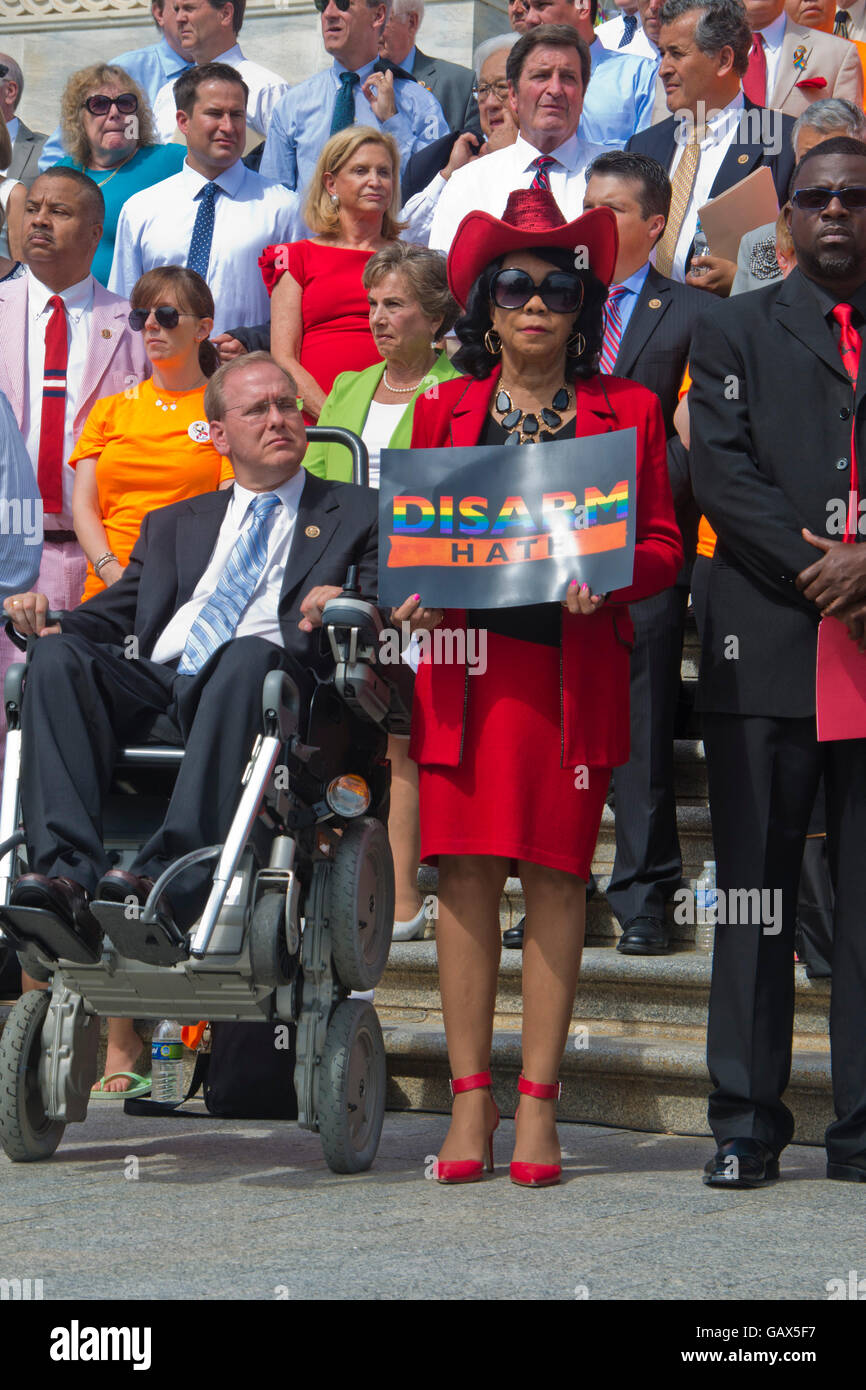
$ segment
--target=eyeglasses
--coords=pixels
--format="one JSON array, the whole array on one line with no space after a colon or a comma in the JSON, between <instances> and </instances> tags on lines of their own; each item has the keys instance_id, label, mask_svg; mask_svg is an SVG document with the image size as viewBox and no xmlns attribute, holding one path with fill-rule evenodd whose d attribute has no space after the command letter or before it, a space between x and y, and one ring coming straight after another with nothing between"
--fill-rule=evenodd
<instances>
[{"instance_id":1,"label":"eyeglasses","mask_svg":"<svg viewBox=\"0 0 866 1390\"><path fill-rule=\"evenodd\" d=\"M332 0L339 11L345 13L350 9L351 0ZM315 8L319 13L323 14L331 0L314 0Z\"/></svg>"},{"instance_id":2,"label":"eyeglasses","mask_svg":"<svg viewBox=\"0 0 866 1390\"><path fill-rule=\"evenodd\" d=\"M133 308L128 315L129 326L136 332L142 332L150 314L153 313L159 326L169 330L177 327L180 318L195 317L195 315L183 314L174 306L162 305L152 308Z\"/></svg>"},{"instance_id":3,"label":"eyeglasses","mask_svg":"<svg viewBox=\"0 0 866 1390\"><path fill-rule=\"evenodd\" d=\"M502 104L508 99L509 89L507 81L502 80L492 83L475 84L471 92L477 103L492 95Z\"/></svg>"},{"instance_id":4,"label":"eyeglasses","mask_svg":"<svg viewBox=\"0 0 866 1390\"><path fill-rule=\"evenodd\" d=\"M565 272L555 271L548 274L538 285L526 271L516 268L506 268L498 271L493 277L490 291L493 302L502 309L511 310L520 308L538 294L550 311L559 314L575 313L581 308L584 295L583 284L579 277Z\"/></svg>"},{"instance_id":5,"label":"eyeglasses","mask_svg":"<svg viewBox=\"0 0 866 1390\"><path fill-rule=\"evenodd\" d=\"M798 189L791 196L792 201L803 211L823 211L834 198L838 198L847 211L861 211L866 209L866 186L852 186L839 189L832 189L820 187Z\"/></svg>"},{"instance_id":6,"label":"eyeglasses","mask_svg":"<svg viewBox=\"0 0 866 1390\"><path fill-rule=\"evenodd\" d=\"M138 108L138 98L134 93L128 92L113 96L102 94L96 94L84 101L83 105L93 116L103 116L108 114L113 106L117 107L119 113L126 115L134 114Z\"/></svg>"},{"instance_id":7,"label":"eyeglasses","mask_svg":"<svg viewBox=\"0 0 866 1390\"><path fill-rule=\"evenodd\" d=\"M226 407L226 412L235 411L241 411L244 419L254 422L264 421L268 416L272 407L276 407L281 416L286 417L292 416L302 406L302 401L295 397L284 396L272 401L261 401L249 406Z\"/></svg>"}]
</instances>

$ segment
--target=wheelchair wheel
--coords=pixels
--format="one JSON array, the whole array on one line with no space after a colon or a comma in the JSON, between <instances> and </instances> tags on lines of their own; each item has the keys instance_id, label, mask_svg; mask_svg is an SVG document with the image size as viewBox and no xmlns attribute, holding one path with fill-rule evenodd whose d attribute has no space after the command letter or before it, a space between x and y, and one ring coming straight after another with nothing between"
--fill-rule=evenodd
<instances>
[{"instance_id":1,"label":"wheelchair wheel","mask_svg":"<svg viewBox=\"0 0 866 1390\"><path fill-rule=\"evenodd\" d=\"M385 1110L386 1062L383 1037L376 1010L367 1001L348 999L338 1005L329 1025L320 1065L318 1089L318 1125L325 1158L332 1172L352 1173L368 1170L378 1150Z\"/></svg>"},{"instance_id":2,"label":"wheelchair wheel","mask_svg":"<svg viewBox=\"0 0 866 1390\"><path fill-rule=\"evenodd\" d=\"M386 966L392 938L395 898L393 862L386 830L378 820L367 817L347 825L332 863L328 887L328 916L331 933L331 946L335 969L341 983L354 991L370 990L379 982Z\"/></svg>"},{"instance_id":3,"label":"wheelchair wheel","mask_svg":"<svg viewBox=\"0 0 866 1390\"><path fill-rule=\"evenodd\" d=\"M0 1042L0 1142L8 1157L15 1162L35 1161L49 1157L56 1150L65 1129L64 1122L50 1120L46 1113L39 1083L39 1068L43 1027L50 1003L50 991L29 991L18 999L7 1020Z\"/></svg>"},{"instance_id":4,"label":"wheelchair wheel","mask_svg":"<svg viewBox=\"0 0 866 1390\"><path fill-rule=\"evenodd\" d=\"M270 892L263 895L254 908L249 931L249 944L251 968L255 985L276 988L290 984L296 973L298 960L297 949L292 953L287 939L285 918L286 896L284 892Z\"/></svg>"}]
</instances>

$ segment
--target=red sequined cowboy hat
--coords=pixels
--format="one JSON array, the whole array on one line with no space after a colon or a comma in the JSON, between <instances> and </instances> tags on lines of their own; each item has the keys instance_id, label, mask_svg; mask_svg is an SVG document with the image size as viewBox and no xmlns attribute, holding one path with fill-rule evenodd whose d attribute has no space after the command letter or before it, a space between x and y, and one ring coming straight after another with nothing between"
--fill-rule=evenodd
<instances>
[{"instance_id":1,"label":"red sequined cowboy hat","mask_svg":"<svg viewBox=\"0 0 866 1390\"><path fill-rule=\"evenodd\" d=\"M481 210L469 212L458 225L447 260L448 283L454 298L465 307L470 289L488 264L507 253L550 246L576 251L579 247L587 249L577 268L586 268L607 287L611 283L618 253L618 235L615 215L608 207L600 207L589 211L570 222L566 221L551 192L546 189L531 188L511 191L501 220Z\"/></svg>"}]
</instances>

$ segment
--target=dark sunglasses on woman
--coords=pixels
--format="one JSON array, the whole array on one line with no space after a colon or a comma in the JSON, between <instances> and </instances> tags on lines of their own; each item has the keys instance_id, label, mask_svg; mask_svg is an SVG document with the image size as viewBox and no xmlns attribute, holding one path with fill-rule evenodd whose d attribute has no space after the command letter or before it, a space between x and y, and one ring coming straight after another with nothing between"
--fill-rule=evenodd
<instances>
[{"instance_id":1,"label":"dark sunglasses on woman","mask_svg":"<svg viewBox=\"0 0 866 1390\"><path fill-rule=\"evenodd\" d=\"M813 187L797 190L791 195L791 199L802 211L823 211L833 198L838 198L847 211L861 211L866 208L866 186L852 186L839 189L832 189L821 187Z\"/></svg>"},{"instance_id":2,"label":"dark sunglasses on woman","mask_svg":"<svg viewBox=\"0 0 866 1390\"><path fill-rule=\"evenodd\" d=\"M113 96L102 94L93 95L84 101L83 105L90 113L96 116L107 115L115 104L119 113L126 115L134 114L138 108L138 97L133 93L128 92Z\"/></svg>"},{"instance_id":3,"label":"dark sunglasses on woman","mask_svg":"<svg viewBox=\"0 0 866 1390\"><path fill-rule=\"evenodd\" d=\"M579 277L562 271L552 271L538 285L526 271L515 267L498 270L491 282L491 298L498 307L508 310L521 308L538 293L550 312L561 314L575 313L581 307L583 299L583 285Z\"/></svg>"},{"instance_id":4,"label":"dark sunglasses on woman","mask_svg":"<svg viewBox=\"0 0 866 1390\"><path fill-rule=\"evenodd\" d=\"M176 328L181 317L195 317L188 314L181 314L174 306L163 305L153 308L133 308L128 315L129 326L138 333L142 331L151 312L153 313L158 324L165 329L172 329Z\"/></svg>"}]
</instances>

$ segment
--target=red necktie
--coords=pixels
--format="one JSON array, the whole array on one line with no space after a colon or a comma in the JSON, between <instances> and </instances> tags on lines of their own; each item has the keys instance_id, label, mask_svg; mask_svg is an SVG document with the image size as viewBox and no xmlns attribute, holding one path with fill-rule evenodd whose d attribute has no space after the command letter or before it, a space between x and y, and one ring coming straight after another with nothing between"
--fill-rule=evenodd
<instances>
[{"instance_id":1,"label":"red necktie","mask_svg":"<svg viewBox=\"0 0 866 1390\"><path fill-rule=\"evenodd\" d=\"M62 486L62 469L64 448L67 367L68 361L67 331L65 307L61 297L54 295L47 302L54 309L46 328L42 411L37 468L37 478L45 513L60 513L63 509Z\"/></svg>"},{"instance_id":2,"label":"red necktie","mask_svg":"<svg viewBox=\"0 0 866 1390\"><path fill-rule=\"evenodd\" d=\"M862 336L852 325L852 305L845 303L836 304L832 312L832 317L840 325L839 349L843 364L852 382L852 387L856 386L862 343ZM852 410L851 459L851 475L849 497L849 505L845 541L855 541L857 536L859 479L856 453L855 416Z\"/></svg>"},{"instance_id":3,"label":"red necktie","mask_svg":"<svg viewBox=\"0 0 866 1390\"><path fill-rule=\"evenodd\" d=\"M623 329L619 302L627 291L621 286L614 285L610 288L604 311L605 322L603 342L599 365L601 373L613 374L621 341Z\"/></svg>"},{"instance_id":4,"label":"red necktie","mask_svg":"<svg viewBox=\"0 0 866 1390\"><path fill-rule=\"evenodd\" d=\"M548 168L556 162L552 157L542 155L535 159L532 166L536 171L530 187L544 189L550 192L550 185L548 172Z\"/></svg>"},{"instance_id":5,"label":"red necktie","mask_svg":"<svg viewBox=\"0 0 866 1390\"><path fill-rule=\"evenodd\" d=\"M753 38L753 42L749 55L748 67L742 83L744 94L752 102L762 107L767 103L767 68L763 37L760 33L756 33Z\"/></svg>"}]
</instances>

